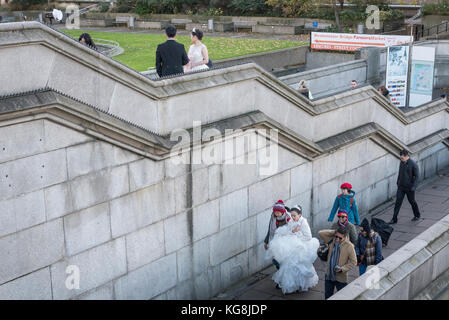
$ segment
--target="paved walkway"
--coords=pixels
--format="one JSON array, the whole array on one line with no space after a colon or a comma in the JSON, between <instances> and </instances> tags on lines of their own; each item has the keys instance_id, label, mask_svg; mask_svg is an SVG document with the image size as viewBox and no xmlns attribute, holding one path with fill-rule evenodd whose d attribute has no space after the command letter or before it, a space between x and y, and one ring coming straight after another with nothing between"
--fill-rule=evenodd
<instances>
[{"instance_id":1,"label":"paved walkway","mask_svg":"<svg viewBox=\"0 0 449 320\"><path fill-rule=\"evenodd\" d=\"M412 223L413 213L411 207L405 197L398 219L398 223L393 225L394 231L389 239L388 246L383 248L383 257L387 257L422 232L444 217L449 214L449 166L437 176L421 184L416 193L416 198L421 214L421 219ZM275 288L275 284L271 279L272 274L276 271L274 265L268 268L235 285L213 299L234 300L324 300L324 271L325 263L318 258L314 264L319 277L319 282L316 286L305 292L283 295L281 290ZM394 201L390 201L369 215L389 222L393 215ZM358 277L358 267L355 267L348 275L350 282Z\"/></svg>"}]
</instances>

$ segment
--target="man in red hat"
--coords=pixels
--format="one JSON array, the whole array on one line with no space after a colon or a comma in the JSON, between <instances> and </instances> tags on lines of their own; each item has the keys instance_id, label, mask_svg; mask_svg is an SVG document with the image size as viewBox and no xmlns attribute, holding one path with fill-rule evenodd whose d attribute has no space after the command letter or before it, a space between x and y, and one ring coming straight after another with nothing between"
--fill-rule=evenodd
<instances>
[{"instance_id":1,"label":"man in red hat","mask_svg":"<svg viewBox=\"0 0 449 320\"><path fill-rule=\"evenodd\" d=\"M345 210L347 213L349 222L356 225L360 225L358 210L355 199L355 193L352 189L352 185L346 182L341 185L340 188L342 191L342 193L336 197L335 201L328 220L330 222L332 222L337 211L339 209Z\"/></svg>"},{"instance_id":2,"label":"man in red hat","mask_svg":"<svg viewBox=\"0 0 449 320\"><path fill-rule=\"evenodd\" d=\"M338 220L337 222L333 223L331 228L332 230L336 230L340 228L349 230L348 231L348 235L351 243L355 245L357 241L358 237L358 233L356 227L352 223L348 221L348 215L346 211L342 209L340 209L337 214Z\"/></svg>"}]
</instances>

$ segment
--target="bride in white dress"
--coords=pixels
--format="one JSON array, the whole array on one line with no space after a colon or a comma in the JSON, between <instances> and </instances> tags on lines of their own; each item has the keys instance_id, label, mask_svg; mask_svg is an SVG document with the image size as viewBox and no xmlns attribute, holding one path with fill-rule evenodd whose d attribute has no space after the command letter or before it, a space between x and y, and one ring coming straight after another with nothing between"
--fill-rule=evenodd
<instances>
[{"instance_id":1,"label":"bride in white dress","mask_svg":"<svg viewBox=\"0 0 449 320\"><path fill-rule=\"evenodd\" d=\"M207 65L209 61L208 51L207 48L201 41L203 37L203 33L201 30L194 28L191 34L191 40L193 44L189 47L188 56L189 60L190 60L188 64L184 66L184 72L189 72L210 69Z\"/></svg>"},{"instance_id":2,"label":"bride in white dress","mask_svg":"<svg viewBox=\"0 0 449 320\"><path fill-rule=\"evenodd\" d=\"M294 206L290 212L292 219L287 226L277 229L268 249L270 255L280 263L280 269L271 277L279 286L284 294L294 292L298 290L306 291L311 287L317 285L319 279L315 270L313 264L317 257L317 250L319 246L319 240L312 237L310 228L306 219L302 217L302 209L298 206Z\"/></svg>"}]
</instances>

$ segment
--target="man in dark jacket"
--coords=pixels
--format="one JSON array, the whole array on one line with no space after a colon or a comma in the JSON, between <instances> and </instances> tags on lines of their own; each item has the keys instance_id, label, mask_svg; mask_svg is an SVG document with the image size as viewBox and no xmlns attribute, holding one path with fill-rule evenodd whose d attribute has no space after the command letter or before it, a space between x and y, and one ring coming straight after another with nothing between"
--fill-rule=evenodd
<instances>
[{"instance_id":1,"label":"man in dark jacket","mask_svg":"<svg viewBox=\"0 0 449 320\"><path fill-rule=\"evenodd\" d=\"M397 219L399 211L401 207L405 194L409 202L412 207L414 217L411 221L416 221L420 219L420 214L418 206L415 200L415 191L417 187L419 174L419 169L417 165L409 156L408 151L404 149L400 153L400 158L401 160L397 182L398 189L397 192L393 218L389 223L393 224L397 223Z\"/></svg>"},{"instance_id":2,"label":"man in dark jacket","mask_svg":"<svg viewBox=\"0 0 449 320\"><path fill-rule=\"evenodd\" d=\"M177 29L173 26L168 26L166 29L166 34L167 40L165 43L158 45L156 53L156 69L159 76L161 77L169 75L178 74L184 73L183 66L187 64L189 61L184 45L179 43L175 41Z\"/></svg>"}]
</instances>

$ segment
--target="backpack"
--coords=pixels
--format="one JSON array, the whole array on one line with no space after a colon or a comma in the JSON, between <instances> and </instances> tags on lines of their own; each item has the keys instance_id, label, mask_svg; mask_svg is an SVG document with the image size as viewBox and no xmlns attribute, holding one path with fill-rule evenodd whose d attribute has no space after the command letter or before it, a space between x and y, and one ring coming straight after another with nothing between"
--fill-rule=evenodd
<instances>
[{"instance_id":1,"label":"backpack","mask_svg":"<svg viewBox=\"0 0 449 320\"><path fill-rule=\"evenodd\" d=\"M372 218L371 221L371 227L374 231L378 233L382 240L383 246L387 246L389 238L394 230L394 228L393 228L383 220L378 218Z\"/></svg>"},{"instance_id":2,"label":"backpack","mask_svg":"<svg viewBox=\"0 0 449 320\"><path fill-rule=\"evenodd\" d=\"M350 200L350 211L353 207L354 197L351 197ZM339 194L338 197L338 199L340 199L342 195L343 194Z\"/></svg>"},{"instance_id":3,"label":"backpack","mask_svg":"<svg viewBox=\"0 0 449 320\"><path fill-rule=\"evenodd\" d=\"M323 261L327 261L328 259L329 250L329 246L332 242L334 240L331 240L327 243L322 243L319 247L317 251L317 254L319 258Z\"/></svg>"}]
</instances>

